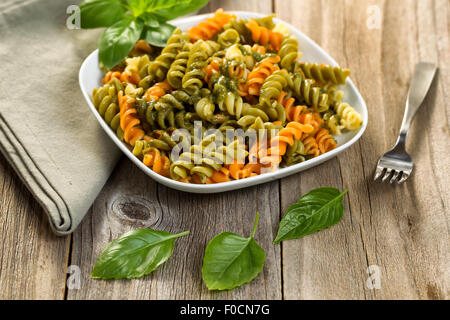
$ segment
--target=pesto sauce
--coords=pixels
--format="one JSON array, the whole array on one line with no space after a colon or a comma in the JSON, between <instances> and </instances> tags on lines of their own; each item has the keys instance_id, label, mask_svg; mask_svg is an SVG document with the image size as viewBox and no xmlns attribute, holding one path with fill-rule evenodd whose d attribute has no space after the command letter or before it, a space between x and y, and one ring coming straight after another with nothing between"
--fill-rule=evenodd
<instances>
[{"instance_id":1,"label":"pesto sauce","mask_svg":"<svg viewBox=\"0 0 450 320\"><path fill-rule=\"evenodd\" d=\"M277 54L271 53L261 54L252 50L249 53L243 45L238 45L239 48L243 54L249 56L247 55L253 56L254 59L258 62L268 57L273 57Z\"/></svg>"}]
</instances>

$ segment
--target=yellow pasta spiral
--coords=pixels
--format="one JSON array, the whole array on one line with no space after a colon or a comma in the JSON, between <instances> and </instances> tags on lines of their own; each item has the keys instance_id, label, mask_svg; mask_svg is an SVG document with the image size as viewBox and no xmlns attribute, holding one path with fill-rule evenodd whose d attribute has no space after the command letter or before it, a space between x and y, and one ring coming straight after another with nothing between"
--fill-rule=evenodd
<instances>
[{"instance_id":1,"label":"yellow pasta spiral","mask_svg":"<svg viewBox=\"0 0 450 320\"><path fill-rule=\"evenodd\" d=\"M347 103L339 103L336 107L336 112L338 116L340 119L340 123L345 129L352 130L357 130L362 124L362 118L360 114L352 107Z\"/></svg>"}]
</instances>

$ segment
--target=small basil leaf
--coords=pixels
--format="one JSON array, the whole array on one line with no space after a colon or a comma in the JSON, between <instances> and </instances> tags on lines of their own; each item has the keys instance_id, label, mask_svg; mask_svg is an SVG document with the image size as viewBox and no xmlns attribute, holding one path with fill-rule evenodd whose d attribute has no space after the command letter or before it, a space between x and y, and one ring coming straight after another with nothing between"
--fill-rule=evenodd
<instances>
[{"instance_id":1,"label":"small basil leaf","mask_svg":"<svg viewBox=\"0 0 450 320\"><path fill-rule=\"evenodd\" d=\"M145 25L152 28L156 28L160 26L159 18L154 15L150 13L145 13L141 15L140 14L139 19L142 20Z\"/></svg>"},{"instance_id":2,"label":"small basil leaf","mask_svg":"<svg viewBox=\"0 0 450 320\"><path fill-rule=\"evenodd\" d=\"M121 0L84 0L80 5L80 20L82 28L91 28L108 27L120 20L126 11L126 10L121 4Z\"/></svg>"},{"instance_id":3,"label":"small basil leaf","mask_svg":"<svg viewBox=\"0 0 450 320\"><path fill-rule=\"evenodd\" d=\"M245 238L233 233L227 232L222 233L212 239L206 247L202 270L202 278L209 290L226 290L235 288L251 281L260 273L263 268L266 256L264 250L253 240L260 214L257 214L253 232L249 238Z\"/></svg>"},{"instance_id":4,"label":"small basil leaf","mask_svg":"<svg viewBox=\"0 0 450 320\"><path fill-rule=\"evenodd\" d=\"M165 46L167 41L172 34L175 29L175 27L169 24L165 23L161 23L159 27L155 28L147 27L145 33L144 40L145 40L149 43L155 46L161 47Z\"/></svg>"},{"instance_id":5,"label":"small basil leaf","mask_svg":"<svg viewBox=\"0 0 450 320\"><path fill-rule=\"evenodd\" d=\"M141 22L133 20L128 17L119 21L112 26L106 29L100 40L99 47L99 58L106 68L110 69L116 65L130 52L137 40L139 40L144 25Z\"/></svg>"},{"instance_id":6,"label":"small basil leaf","mask_svg":"<svg viewBox=\"0 0 450 320\"><path fill-rule=\"evenodd\" d=\"M126 279L139 278L152 272L160 265L169 259L173 252L175 239L188 234L190 232L185 232L178 234L172 234L167 232L148 229L144 228L131 231L124 234L109 244L103 251L98 258L91 275L92 278L107 279Z\"/></svg>"},{"instance_id":7,"label":"small basil leaf","mask_svg":"<svg viewBox=\"0 0 450 320\"><path fill-rule=\"evenodd\" d=\"M333 188L318 188L302 196L297 203L289 207L281 221L274 244L286 240L299 238L304 236L329 227L339 222L343 215L343 206L342 199L347 190L341 192L337 189Z\"/></svg>"},{"instance_id":8,"label":"small basil leaf","mask_svg":"<svg viewBox=\"0 0 450 320\"><path fill-rule=\"evenodd\" d=\"M164 2L167 5L171 5L167 8L162 8L152 12L163 20L169 20L174 19L180 16L188 14L193 12L199 10L207 4L209 0L192 0L188 1L178 0L169 0Z\"/></svg>"}]
</instances>

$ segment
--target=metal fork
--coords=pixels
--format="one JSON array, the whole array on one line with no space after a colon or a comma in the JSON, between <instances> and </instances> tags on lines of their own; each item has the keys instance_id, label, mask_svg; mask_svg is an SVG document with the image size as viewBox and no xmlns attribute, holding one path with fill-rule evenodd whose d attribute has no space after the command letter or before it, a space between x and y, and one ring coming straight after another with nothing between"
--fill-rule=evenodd
<instances>
[{"instance_id":1,"label":"metal fork","mask_svg":"<svg viewBox=\"0 0 450 320\"><path fill-rule=\"evenodd\" d=\"M395 181L399 184L408 179L413 169L413 161L405 149L405 145L407 134L413 119L417 111L422 104L431 85L437 69L436 65L431 63L421 62L416 65L413 78L410 87L406 104L405 112L398 139L394 147L380 158L377 165L374 177L374 181L381 177L382 182L389 180L392 185Z\"/></svg>"}]
</instances>

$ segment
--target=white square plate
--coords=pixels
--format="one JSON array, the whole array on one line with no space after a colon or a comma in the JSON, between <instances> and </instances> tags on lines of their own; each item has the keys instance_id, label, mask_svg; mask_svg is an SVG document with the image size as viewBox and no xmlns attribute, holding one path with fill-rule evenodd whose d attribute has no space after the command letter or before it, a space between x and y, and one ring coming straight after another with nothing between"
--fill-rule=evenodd
<instances>
[{"instance_id":1,"label":"white square plate","mask_svg":"<svg viewBox=\"0 0 450 320\"><path fill-rule=\"evenodd\" d=\"M189 184L175 181L157 174L147 167L137 158L132 153L123 142L119 140L114 132L102 118L97 111L92 102L92 92L94 88L102 85L102 79L104 76L98 65L98 49L87 57L80 68L79 77L80 86L84 96L88 104L98 121L105 131L120 149L142 170L149 176L155 180L169 187L183 191L197 193L211 193L222 192L251 186L282 178L318 165L334 157L348 148L358 140L366 129L368 121L368 113L366 105L361 95L349 78L346 83L342 88L345 94L344 100L352 106L362 115L363 121L363 125L359 130L345 133L336 137L338 144L338 148L310 160L285 168L280 169L274 172L266 173L257 176L239 180L223 183L205 185ZM302 61L322 63L327 63L333 65L338 65L331 57L312 40L289 24L281 20L274 18L274 23L283 23L288 27L292 35L298 39L299 43L299 50L303 51ZM213 14L204 14L175 20L170 23L185 30L199 23ZM257 13L237 11L233 13L240 18L246 18L263 17L263 15Z\"/></svg>"}]
</instances>

